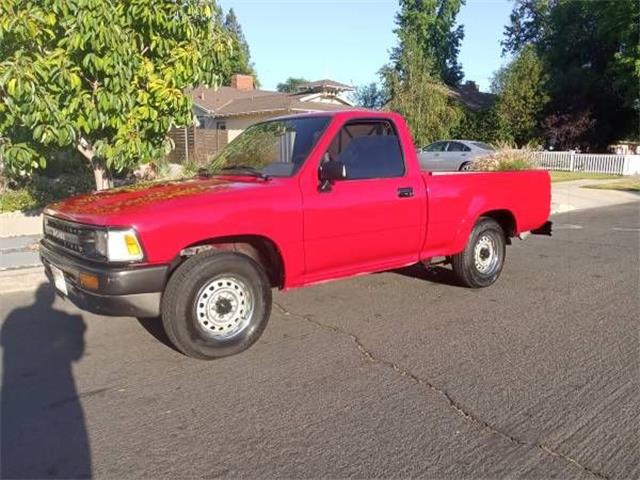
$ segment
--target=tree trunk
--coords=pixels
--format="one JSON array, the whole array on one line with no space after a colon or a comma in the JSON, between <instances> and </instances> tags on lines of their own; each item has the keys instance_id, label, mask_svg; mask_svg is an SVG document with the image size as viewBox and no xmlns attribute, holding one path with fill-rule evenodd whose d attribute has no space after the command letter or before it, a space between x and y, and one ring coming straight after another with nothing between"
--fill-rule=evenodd
<instances>
[{"instance_id":1,"label":"tree trunk","mask_svg":"<svg viewBox=\"0 0 640 480\"><path fill-rule=\"evenodd\" d=\"M95 159L92 163L93 168L93 172L97 190L104 190L113 187L113 181L111 176L103 162L96 162Z\"/></svg>"},{"instance_id":2,"label":"tree trunk","mask_svg":"<svg viewBox=\"0 0 640 480\"><path fill-rule=\"evenodd\" d=\"M104 161L95 157L95 154L92 147L86 140L81 138L76 147L81 154L86 158L93 172L97 191L104 190L113 187L113 181Z\"/></svg>"}]
</instances>

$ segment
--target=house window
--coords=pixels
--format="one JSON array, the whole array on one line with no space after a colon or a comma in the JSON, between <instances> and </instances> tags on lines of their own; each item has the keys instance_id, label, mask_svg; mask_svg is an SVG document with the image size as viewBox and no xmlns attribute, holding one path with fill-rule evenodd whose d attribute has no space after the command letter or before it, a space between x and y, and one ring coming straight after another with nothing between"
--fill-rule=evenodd
<instances>
[{"instance_id":1,"label":"house window","mask_svg":"<svg viewBox=\"0 0 640 480\"><path fill-rule=\"evenodd\" d=\"M224 121L217 121L216 124L216 129L219 130L226 130L226 122Z\"/></svg>"}]
</instances>

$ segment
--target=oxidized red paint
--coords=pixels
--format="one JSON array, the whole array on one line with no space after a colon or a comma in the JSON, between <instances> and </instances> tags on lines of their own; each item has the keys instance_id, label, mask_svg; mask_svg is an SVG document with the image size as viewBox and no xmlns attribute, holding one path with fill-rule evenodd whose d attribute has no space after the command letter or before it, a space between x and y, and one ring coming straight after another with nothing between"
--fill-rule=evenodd
<instances>
[{"instance_id":1,"label":"oxidized red paint","mask_svg":"<svg viewBox=\"0 0 640 480\"><path fill-rule=\"evenodd\" d=\"M285 288L289 288L408 265L431 257L454 254L463 250L474 223L483 214L498 210L509 212L515 219L517 233L540 227L548 219L550 208L550 179L546 171L433 174L420 171L415 149L404 119L397 114L365 111L333 112L331 122L298 173L290 178L272 178L268 180L243 176L200 178L117 189L72 198L48 207L46 213L82 223L109 226L132 226L138 231L146 253L145 264L165 264L171 262L184 247L222 237L253 235L269 238L279 249L285 268ZM333 138L345 122L360 118L386 118L395 123L405 156L406 170L402 178L336 181L331 192L321 193L318 189L318 170L322 156ZM397 189L412 186L414 197L398 198Z\"/></svg>"}]
</instances>

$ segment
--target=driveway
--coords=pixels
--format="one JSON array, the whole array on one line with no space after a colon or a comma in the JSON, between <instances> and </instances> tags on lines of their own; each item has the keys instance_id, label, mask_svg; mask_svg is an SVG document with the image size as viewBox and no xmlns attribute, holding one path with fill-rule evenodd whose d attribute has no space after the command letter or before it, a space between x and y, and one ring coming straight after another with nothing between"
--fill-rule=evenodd
<instances>
[{"instance_id":1,"label":"driveway","mask_svg":"<svg viewBox=\"0 0 640 480\"><path fill-rule=\"evenodd\" d=\"M358 278L275 295L274 315L264 337L244 354L213 362L193 361L170 349L157 321L98 317L83 313L54 297L48 285L35 292L4 294L0 302L2 353L2 476L134 478L145 477L299 477L570 478L638 478L640 474L638 432L640 427L639 346L639 264L640 218L637 204L556 215L553 238L534 237L510 247L501 281L486 290L469 290L450 285L452 277L442 268L428 273L416 268Z\"/></svg>"}]
</instances>

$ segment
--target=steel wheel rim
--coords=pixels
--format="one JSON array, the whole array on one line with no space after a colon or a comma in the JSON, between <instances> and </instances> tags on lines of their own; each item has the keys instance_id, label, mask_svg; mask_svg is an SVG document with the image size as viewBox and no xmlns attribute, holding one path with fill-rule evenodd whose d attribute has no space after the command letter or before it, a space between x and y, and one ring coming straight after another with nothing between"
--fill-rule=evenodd
<instances>
[{"instance_id":1,"label":"steel wheel rim","mask_svg":"<svg viewBox=\"0 0 640 480\"><path fill-rule=\"evenodd\" d=\"M485 275L493 273L498 265L499 257L495 240L489 235L483 234L478 239L474 248L474 261L476 270Z\"/></svg>"},{"instance_id":2,"label":"steel wheel rim","mask_svg":"<svg viewBox=\"0 0 640 480\"><path fill-rule=\"evenodd\" d=\"M219 339L228 339L236 336L248 327L254 311L254 300L251 290L245 281L235 276L221 275L211 280L201 288L196 296L195 307L196 318L198 326L206 335Z\"/></svg>"}]
</instances>

